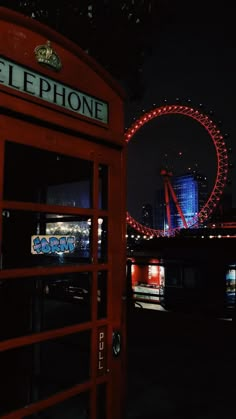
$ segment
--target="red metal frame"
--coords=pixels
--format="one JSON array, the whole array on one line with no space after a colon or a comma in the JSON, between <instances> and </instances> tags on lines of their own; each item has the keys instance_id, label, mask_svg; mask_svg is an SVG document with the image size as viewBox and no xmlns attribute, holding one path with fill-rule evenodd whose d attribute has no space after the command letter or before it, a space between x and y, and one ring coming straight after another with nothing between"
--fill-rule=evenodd
<instances>
[{"instance_id":1,"label":"red metal frame","mask_svg":"<svg viewBox=\"0 0 236 419\"><path fill-rule=\"evenodd\" d=\"M123 134L123 106L124 92L103 69L78 47L64 37L38 22L6 9L0 7L0 38L5 40L1 43L0 54L27 68L63 83L68 82L77 89L106 101L109 105L109 120L107 125L89 120L85 117L73 114L65 109L58 109L56 105L44 103L36 98L13 89L9 90L4 84L0 84L0 103L3 111L0 118L0 213L5 208L20 210L92 216L95 225L99 217L106 217L108 221L108 258L106 263L99 263L97 255L98 241L96 227L92 231L92 263L84 265L25 268L0 270L0 279L6 280L28 278L39 275L44 276L73 272L92 272L92 298L91 321L84 323L5 340L0 342L0 352L22 347L86 330L91 331L91 360L90 364L91 376L87 382L80 384L2 416L2 418L21 418L59 403L75 395L88 390L90 394L90 418L95 419L97 415L96 408L97 386L103 383L107 384L107 419L121 419L124 415L125 385L124 381L125 355L125 300L121 298L125 294L126 250L126 198L125 194L126 168L126 150ZM4 150L5 140L14 142L93 161L93 207L88 209L40 204L30 202L4 201L3 196ZM47 39L51 40L54 47L64 63L61 72L54 73L48 68L39 66L34 57L34 48L38 45L44 44ZM99 271L107 271L107 317L102 319L97 318L97 275ZM100 209L98 204L99 188L99 164L108 165L108 209ZM107 368L103 375L98 375L98 332L106 328L106 362ZM122 337L122 353L120 358L114 360L112 356L112 333L113 329L120 330ZM0 243L2 243L2 223L0 218Z\"/></svg>"},{"instance_id":2,"label":"red metal frame","mask_svg":"<svg viewBox=\"0 0 236 419\"><path fill-rule=\"evenodd\" d=\"M174 105L166 105L151 110L143 115L132 124L125 134L125 141L128 143L139 129L153 119L165 114L180 114L188 116L201 124L205 128L214 144L216 152L217 164L217 172L215 182L213 188L207 201L196 216L192 220L188 222L188 228L198 223L202 223L207 220L217 206L227 181L228 169L228 159L227 148L223 136L218 128L215 124L209 117L198 110L191 107L173 104ZM126 220L129 225L141 233L150 236L155 236L157 237L166 235L165 231L148 228L138 222L127 212ZM175 234L176 229L169 232L168 234Z\"/></svg>"}]
</instances>

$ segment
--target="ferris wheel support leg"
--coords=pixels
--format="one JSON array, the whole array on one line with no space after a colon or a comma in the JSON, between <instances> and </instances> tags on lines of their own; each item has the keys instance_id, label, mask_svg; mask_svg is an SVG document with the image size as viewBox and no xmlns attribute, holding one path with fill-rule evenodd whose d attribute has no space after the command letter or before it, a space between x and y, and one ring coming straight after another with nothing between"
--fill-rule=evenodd
<instances>
[{"instance_id":1,"label":"ferris wheel support leg","mask_svg":"<svg viewBox=\"0 0 236 419\"><path fill-rule=\"evenodd\" d=\"M168 187L168 182L165 178L164 180L164 185L165 201L167 217L168 227L170 231L171 229L171 220L170 203Z\"/></svg>"},{"instance_id":2,"label":"ferris wheel support leg","mask_svg":"<svg viewBox=\"0 0 236 419\"><path fill-rule=\"evenodd\" d=\"M180 216L182 221L185 228L188 228L188 226L183 213L178 201L177 197L173 188L171 184L168 179L168 185L174 202L176 206L178 212Z\"/></svg>"}]
</instances>

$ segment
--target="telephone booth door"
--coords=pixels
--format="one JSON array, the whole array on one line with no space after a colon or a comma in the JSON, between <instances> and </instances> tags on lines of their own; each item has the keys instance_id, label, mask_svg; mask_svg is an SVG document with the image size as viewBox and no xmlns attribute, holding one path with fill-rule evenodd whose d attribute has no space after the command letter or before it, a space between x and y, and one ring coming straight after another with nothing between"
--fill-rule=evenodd
<instances>
[{"instance_id":1,"label":"telephone booth door","mask_svg":"<svg viewBox=\"0 0 236 419\"><path fill-rule=\"evenodd\" d=\"M82 115L76 120L67 109L62 115L55 104L45 104L38 99L6 85L6 70L8 62L10 71L17 71L11 58L4 55L1 60L2 82L0 86L0 99L3 112L0 118L0 231L1 253L0 288L0 418L103 419L120 419L124 417L125 362L125 216L125 151L122 141L110 141L114 127L107 128L99 121L95 124ZM3 20L2 29L11 20L8 34L14 29L13 20L21 25L21 36L27 43L27 36L23 37L24 30L34 32L40 28L40 36L52 37L59 52L63 40L42 26L26 21L33 28L25 27L25 18L1 9ZM33 92L37 66L32 63L31 79L27 76L28 84ZM119 114L121 101L117 100L117 109ZM50 71L46 68L47 78L52 77ZM20 62L17 67L20 75L22 71ZM110 110L111 126L113 113L112 106Z\"/></svg>"}]
</instances>

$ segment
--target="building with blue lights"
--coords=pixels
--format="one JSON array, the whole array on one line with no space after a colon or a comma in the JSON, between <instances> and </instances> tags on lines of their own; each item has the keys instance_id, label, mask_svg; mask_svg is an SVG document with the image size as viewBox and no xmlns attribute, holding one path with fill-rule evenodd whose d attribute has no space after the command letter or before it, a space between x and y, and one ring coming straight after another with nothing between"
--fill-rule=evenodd
<instances>
[{"instance_id":1,"label":"building with blue lights","mask_svg":"<svg viewBox=\"0 0 236 419\"><path fill-rule=\"evenodd\" d=\"M191 174L173 177L172 184L174 190L180 207L183 213L185 219L187 223L191 223L192 218L198 213L199 207L198 186L198 182L195 175ZM170 203L171 213L171 228L179 228L183 227L183 222L174 202L171 199Z\"/></svg>"}]
</instances>

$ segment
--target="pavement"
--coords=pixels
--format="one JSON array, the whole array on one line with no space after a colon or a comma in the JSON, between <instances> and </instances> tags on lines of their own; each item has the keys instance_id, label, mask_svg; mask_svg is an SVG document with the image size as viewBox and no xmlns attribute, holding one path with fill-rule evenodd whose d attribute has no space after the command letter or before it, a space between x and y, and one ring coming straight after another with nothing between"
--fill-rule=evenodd
<instances>
[{"instance_id":1,"label":"pavement","mask_svg":"<svg viewBox=\"0 0 236 419\"><path fill-rule=\"evenodd\" d=\"M127 364L127 414L126 419L236 419L236 345L235 341L236 325L235 321L220 319L197 315L136 308L129 311L128 315L127 330L128 355Z\"/></svg>"}]
</instances>

